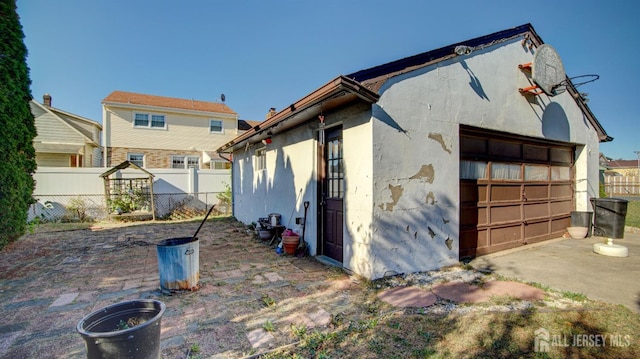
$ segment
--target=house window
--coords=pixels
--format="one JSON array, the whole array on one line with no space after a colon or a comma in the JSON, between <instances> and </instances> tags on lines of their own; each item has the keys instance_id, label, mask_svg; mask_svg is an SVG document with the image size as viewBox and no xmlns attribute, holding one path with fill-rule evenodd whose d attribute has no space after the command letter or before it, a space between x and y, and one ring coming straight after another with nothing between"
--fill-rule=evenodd
<instances>
[{"instance_id":1,"label":"house window","mask_svg":"<svg viewBox=\"0 0 640 359\"><path fill-rule=\"evenodd\" d=\"M147 114L136 113L134 116L134 127L149 127L149 115Z\"/></svg>"},{"instance_id":2,"label":"house window","mask_svg":"<svg viewBox=\"0 0 640 359\"><path fill-rule=\"evenodd\" d=\"M165 116L163 115L152 115L151 126L153 128L165 128Z\"/></svg>"},{"instance_id":3,"label":"house window","mask_svg":"<svg viewBox=\"0 0 640 359\"><path fill-rule=\"evenodd\" d=\"M227 170L231 168L231 163L227 161L211 161L211 169L222 170Z\"/></svg>"},{"instance_id":4,"label":"house window","mask_svg":"<svg viewBox=\"0 0 640 359\"><path fill-rule=\"evenodd\" d=\"M460 160L460 179L486 179L487 163L483 162L472 161Z\"/></svg>"},{"instance_id":5,"label":"house window","mask_svg":"<svg viewBox=\"0 0 640 359\"><path fill-rule=\"evenodd\" d=\"M210 133L223 133L223 122L220 120L210 120Z\"/></svg>"},{"instance_id":6,"label":"house window","mask_svg":"<svg viewBox=\"0 0 640 359\"><path fill-rule=\"evenodd\" d=\"M141 128L158 128L162 129L166 128L165 115L156 114L138 113L134 113L134 127Z\"/></svg>"},{"instance_id":7,"label":"house window","mask_svg":"<svg viewBox=\"0 0 640 359\"><path fill-rule=\"evenodd\" d=\"M262 148L255 151L255 170L258 171L266 169L266 148Z\"/></svg>"},{"instance_id":8,"label":"house window","mask_svg":"<svg viewBox=\"0 0 640 359\"><path fill-rule=\"evenodd\" d=\"M144 167L144 154L136 153L128 153L127 156L127 160L132 163L140 167Z\"/></svg>"},{"instance_id":9,"label":"house window","mask_svg":"<svg viewBox=\"0 0 640 359\"><path fill-rule=\"evenodd\" d=\"M498 180L522 180L522 173L520 164L499 163L494 162L491 166L491 179Z\"/></svg>"},{"instance_id":10,"label":"house window","mask_svg":"<svg viewBox=\"0 0 640 359\"><path fill-rule=\"evenodd\" d=\"M199 157L193 156L185 156L175 155L171 157L171 168L183 169L186 168L194 168L199 169Z\"/></svg>"}]
</instances>

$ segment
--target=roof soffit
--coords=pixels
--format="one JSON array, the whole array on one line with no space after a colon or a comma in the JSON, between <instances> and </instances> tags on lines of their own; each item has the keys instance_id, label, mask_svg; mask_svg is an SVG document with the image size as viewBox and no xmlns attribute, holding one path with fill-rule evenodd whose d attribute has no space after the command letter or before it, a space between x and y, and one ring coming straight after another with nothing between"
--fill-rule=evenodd
<instances>
[{"instance_id":1,"label":"roof soffit","mask_svg":"<svg viewBox=\"0 0 640 359\"><path fill-rule=\"evenodd\" d=\"M271 117L217 149L219 153L233 151L243 147L247 142L256 143L267 137L269 132L274 135L313 120L322 111L326 112L343 105L356 101L363 101L369 103L374 103L378 100L379 96L356 82L343 76L338 77L282 110Z\"/></svg>"}]
</instances>

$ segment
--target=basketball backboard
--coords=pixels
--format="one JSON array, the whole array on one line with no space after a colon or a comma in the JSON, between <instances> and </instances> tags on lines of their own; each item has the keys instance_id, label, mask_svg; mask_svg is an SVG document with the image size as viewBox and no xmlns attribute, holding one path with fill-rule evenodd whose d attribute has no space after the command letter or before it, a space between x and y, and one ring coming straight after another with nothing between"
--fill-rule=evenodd
<instances>
[{"instance_id":1,"label":"basketball backboard","mask_svg":"<svg viewBox=\"0 0 640 359\"><path fill-rule=\"evenodd\" d=\"M551 45L543 44L537 48L531 65L531 75L534 82L543 92L549 96L554 96L560 93L562 91L557 91L561 84L566 78L566 74L560 57L556 51Z\"/></svg>"}]
</instances>

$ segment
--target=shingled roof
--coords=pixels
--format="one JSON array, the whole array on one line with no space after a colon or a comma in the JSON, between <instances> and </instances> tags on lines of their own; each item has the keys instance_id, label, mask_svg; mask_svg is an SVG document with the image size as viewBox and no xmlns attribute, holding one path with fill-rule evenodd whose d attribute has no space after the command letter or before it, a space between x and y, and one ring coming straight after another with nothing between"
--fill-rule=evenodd
<instances>
[{"instance_id":1,"label":"shingled roof","mask_svg":"<svg viewBox=\"0 0 640 359\"><path fill-rule=\"evenodd\" d=\"M106 104L110 103L115 104L142 105L169 108L207 112L211 112L234 115L238 114L223 103L211 102L189 99L185 99L151 95L120 91L114 91L103 99L102 103Z\"/></svg>"}]
</instances>

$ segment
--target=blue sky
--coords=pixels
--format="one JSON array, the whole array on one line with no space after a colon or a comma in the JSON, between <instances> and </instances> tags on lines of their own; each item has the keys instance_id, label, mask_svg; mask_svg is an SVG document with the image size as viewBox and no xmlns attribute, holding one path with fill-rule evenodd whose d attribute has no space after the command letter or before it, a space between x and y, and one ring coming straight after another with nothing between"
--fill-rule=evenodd
<instances>
[{"instance_id":1,"label":"blue sky","mask_svg":"<svg viewBox=\"0 0 640 359\"><path fill-rule=\"evenodd\" d=\"M637 159L635 151L640 150L640 90L640 45L640 1L524 1L330 0L316 1L288 0L236 1L200 0L18 0L17 4L28 50L32 95L40 102L44 93L51 93L55 107L101 122L101 100L115 90L217 102L223 92L229 106L245 120L263 120L270 107L283 108L335 77L515 26L531 23L545 43L552 45L559 52L569 77L591 74L598 74L601 79L577 88L589 94L589 106L614 141L600 145L601 152L612 158Z\"/></svg>"}]
</instances>

